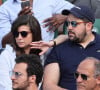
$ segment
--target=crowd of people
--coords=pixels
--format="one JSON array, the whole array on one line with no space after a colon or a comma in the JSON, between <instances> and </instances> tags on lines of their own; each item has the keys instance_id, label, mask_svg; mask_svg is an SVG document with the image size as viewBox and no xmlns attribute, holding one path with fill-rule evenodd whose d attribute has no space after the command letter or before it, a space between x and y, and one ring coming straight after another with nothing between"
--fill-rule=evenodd
<instances>
[{"instance_id":1,"label":"crowd of people","mask_svg":"<svg viewBox=\"0 0 100 90\"><path fill-rule=\"evenodd\" d=\"M0 90L36 90L92 90L99 90L100 86L99 87L100 81L99 79L100 75L100 35L92 30L94 26L95 20L95 19L99 17L98 15L99 11L97 10L98 4L95 11L95 8L87 5L79 0L68 0L70 1L64 0L45 0L43 4L43 0L7 0L5 3L0 6L0 49ZM65 26L67 31L67 35L62 34L54 38L55 31L60 29L58 28L63 25ZM86 3L89 4L91 3ZM90 85L93 84L92 86Z\"/></svg>"}]
</instances>

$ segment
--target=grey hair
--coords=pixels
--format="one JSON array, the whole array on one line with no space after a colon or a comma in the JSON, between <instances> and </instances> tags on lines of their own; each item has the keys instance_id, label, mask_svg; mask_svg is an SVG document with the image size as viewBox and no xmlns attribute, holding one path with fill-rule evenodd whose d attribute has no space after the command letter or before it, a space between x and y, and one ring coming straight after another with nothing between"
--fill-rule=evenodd
<instances>
[{"instance_id":1,"label":"grey hair","mask_svg":"<svg viewBox=\"0 0 100 90\"><path fill-rule=\"evenodd\" d=\"M95 64L95 68L94 75L95 77L100 76L100 61L96 62L95 63L94 66Z\"/></svg>"},{"instance_id":2,"label":"grey hair","mask_svg":"<svg viewBox=\"0 0 100 90\"><path fill-rule=\"evenodd\" d=\"M96 77L100 75L100 60L94 57L88 57L85 59L92 60L94 64L94 77Z\"/></svg>"}]
</instances>

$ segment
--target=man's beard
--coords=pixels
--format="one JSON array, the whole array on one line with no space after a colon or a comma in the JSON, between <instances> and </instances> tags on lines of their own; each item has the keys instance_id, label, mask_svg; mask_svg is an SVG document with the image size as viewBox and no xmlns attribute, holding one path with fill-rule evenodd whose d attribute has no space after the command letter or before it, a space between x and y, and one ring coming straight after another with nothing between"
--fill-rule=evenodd
<instances>
[{"instance_id":1,"label":"man's beard","mask_svg":"<svg viewBox=\"0 0 100 90\"><path fill-rule=\"evenodd\" d=\"M27 87L29 87L29 83L27 79L26 81L25 81L21 84L22 85L16 88L13 88L13 90L26 90Z\"/></svg>"},{"instance_id":2,"label":"man's beard","mask_svg":"<svg viewBox=\"0 0 100 90\"><path fill-rule=\"evenodd\" d=\"M82 38L78 38L75 33L70 31L70 32L74 34L73 40L72 38L71 40L69 35L69 40L75 43L79 43L83 42L84 39L86 35L86 33L85 33L82 35L79 36Z\"/></svg>"},{"instance_id":3,"label":"man's beard","mask_svg":"<svg viewBox=\"0 0 100 90\"><path fill-rule=\"evenodd\" d=\"M13 90L23 90L18 88L17 89L13 88Z\"/></svg>"},{"instance_id":4,"label":"man's beard","mask_svg":"<svg viewBox=\"0 0 100 90\"><path fill-rule=\"evenodd\" d=\"M26 88L13 88L13 90L26 90Z\"/></svg>"},{"instance_id":5,"label":"man's beard","mask_svg":"<svg viewBox=\"0 0 100 90\"><path fill-rule=\"evenodd\" d=\"M75 43L80 43L82 41L78 38L76 37L72 40L71 41Z\"/></svg>"},{"instance_id":6,"label":"man's beard","mask_svg":"<svg viewBox=\"0 0 100 90\"><path fill-rule=\"evenodd\" d=\"M73 39L70 38L72 38L68 33L69 39L69 40L73 42L78 43L80 42L80 39L76 37L75 33L70 31L70 32L74 34L74 35Z\"/></svg>"}]
</instances>

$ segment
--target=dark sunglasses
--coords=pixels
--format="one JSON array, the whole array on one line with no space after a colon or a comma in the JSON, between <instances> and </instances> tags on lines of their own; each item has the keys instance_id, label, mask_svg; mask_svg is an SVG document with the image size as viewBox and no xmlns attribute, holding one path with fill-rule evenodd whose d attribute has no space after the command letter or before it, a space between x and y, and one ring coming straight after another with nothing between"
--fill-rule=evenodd
<instances>
[{"instance_id":1,"label":"dark sunglasses","mask_svg":"<svg viewBox=\"0 0 100 90\"><path fill-rule=\"evenodd\" d=\"M79 24L84 23L88 23L86 22L82 22L70 21L72 22L68 21L65 21L65 24L67 27L71 24L72 27L75 27Z\"/></svg>"},{"instance_id":2,"label":"dark sunglasses","mask_svg":"<svg viewBox=\"0 0 100 90\"><path fill-rule=\"evenodd\" d=\"M17 31L13 33L13 34L16 39L19 35L20 33L23 38L26 37L27 37L28 33L31 33L26 31L22 31L20 32Z\"/></svg>"},{"instance_id":3,"label":"dark sunglasses","mask_svg":"<svg viewBox=\"0 0 100 90\"><path fill-rule=\"evenodd\" d=\"M80 76L78 75L80 75L83 80L87 80L88 76L84 74L80 74L78 73L77 71L74 75L76 79Z\"/></svg>"},{"instance_id":4,"label":"dark sunglasses","mask_svg":"<svg viewBox=\"0 0 100 90\"><path fill-rule=\"evenodd\" d=\"M17 78L21 76L23 74L19 72L12 72L12 76L13 75Z\"/></svg>"}]
</instances>

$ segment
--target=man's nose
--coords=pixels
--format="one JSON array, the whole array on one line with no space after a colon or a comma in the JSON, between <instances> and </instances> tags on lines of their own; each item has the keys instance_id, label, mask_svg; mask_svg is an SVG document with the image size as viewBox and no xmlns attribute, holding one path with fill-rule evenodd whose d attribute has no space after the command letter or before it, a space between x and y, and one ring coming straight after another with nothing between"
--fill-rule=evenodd
<instances>
[{"instance_id":1,"label":"man's nose","mask_svg":"<svg viewBox=\"0 0 100 90\"><path fill-rule=\"evenodd\" d=\"M79 75L76 80L78 82L82 82L83 80L81 76L82 75Z\"/></svg>"},{"instance_id":2,"label":"man's nose","mask_svg":"<svg viewBox=\"0 0 100 90\"><path fill-rule=\"evenodd\" d=\"M68 30L72 30L73 28L71 24L70 23L67 27Z\"/></svg>"}]
</instances>

